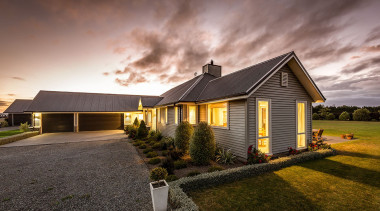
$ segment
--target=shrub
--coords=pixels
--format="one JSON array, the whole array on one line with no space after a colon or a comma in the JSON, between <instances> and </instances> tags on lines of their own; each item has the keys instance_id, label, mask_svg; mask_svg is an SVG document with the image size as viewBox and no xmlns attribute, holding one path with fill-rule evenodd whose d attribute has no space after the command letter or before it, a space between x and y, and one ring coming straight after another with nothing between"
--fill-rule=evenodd
<instances>
[{"instance_id":1,"label":"shrub","mask_svg":"<svg viewBox=\"0 0 380 211\"><path fill-rule=\"evenodd\" d=\"M174 143L175 147L182 151L186 153L189 149L189 145L191 137L193 133L193 126L188 122L184 121L185 122L180 122L175 131L175 136Z\"/></svg>"},{"instance_id":2,"label":"shrub","mask_svg":"<svg viewBox=\"0 0 380 211\"><path fill-rule=\"evenodd\" d=\"M168 175L168 174L166 170L166 169L159 167L157 167L153 169L150 173L150 178L152 181L156 181L166 179L166 178Z\"/></svg>"},{"instance_id":3,"label":"shrub","mask_svg":"<svg viewBox=\"0 0 380 211\"><path fill-rule=\"evenodd\" d=\"M1 127L8 127L9 125L10 124L6 121L5 121L1 123Z\"/></svg>"},{"instance_id":4,"label":"shrub","mask_svg":"<svg viewBox=\"0 0 380 211\"><path fill-rule=\"evenodd\" d=\"M146 149L148 147L144 144L140 144L139 147L141 149Z\"/></svg>"},{"instance_id":5,"label":"shrub","mask_svg":"<svg viewBox=\"0 0 380 211\"><path fill-rule=\"evenodd\" d=\"M153 149L161 149L163 144L161 143L163 142L156 142L158 143L154 143L152 146Z\"/></svg>"},{"instance_id":6,"label":"shrub","mask_svg":"<svg viewBox=\"0 0 380 211\"><path fill-rule=\"evenodd\" d=\"M133 125L135 128L139 128L140 124L137 117L136 117L133 123Z\"/></svg>"},{"instance_id":7,"label":"shrub","mask_svg":"<svg viewBox=\"0 0 380 211\"><path fill-rule=\"evenodd\" d=\"M147 148L143 150L144 155L145 154L153 151L152 148Z\"/></svg>"},{"instance_id":8,"label":"shrub","mask_svg":"<svg viewBox=\"0 0 380 211\"><path fill-rule=\"evenodd\" d=\"M215 154L215 147L216 149L215 142L214 133L211 127L205 122L200 122L196 128L191 139L190 146L190 156L193 162L197 165L203 165L208 164Z\"/></svg>"},{"instance_id":9,"label":"shrub","mask_svg":"<svg viewBox=\"0 0 380 211\"><path fill-rule=\"evenodd\" d=\"M316 151L322 149L331 149L331 145L324 143L317 145L319 144L315 144L311 143L308 146L308 151Z\"/></svg>"},{"instance_id":10,"label":"shrub","mask_svg":"<svg viewBox=\"0 0 380 211\"><path fill-rule=\"evenodd\" d=\"M161 132L160 131L156 131L155 135L155 139L156 141L160 141L163 137Z\"/></svg>"},{"instance_id":11,"label":"shrub","mask_svg":"<svg viewBox=\"0 0 380 211\"><path fill-rule=\"evenodd\" d=\"M175 175L169 175L166 177L166 181L169 182L173 181L178 180L178 177Z\"/></svg>"},{"instance_id":12,"label":"shrub","mask_svg":"<svg viewBox=\"0 0 380 211\"><path fill-rule=\"evenodd\" d=\"M167 146L168 147L174 147L174 138L170 137L165 137L167 136L163 137L161 141L164 142Z\"/></svg>"},{"instance_id":13,"label":"shrub","mask_svg":"<svg viewBox=\"0 0 380 211\"><path fill-rule=\"evenodd\" d=\"M157 164L161 162L161 159L157 157L153 157L155 158L151 158L148 162L148 164L156 165Z\"/></svg>"},{"instance_id":14,"label":"shrub","mask_svg":"<svg viewBox=\"0 0 380 211\"><path fill-rule=\"evenodd\" d=\"M248 149L248 155L247 164L251 164L264 163L268 162L271 159L266 154L255 148L253 148L253 145L250 145Z\"/></svg>"},{"instance_id":15,"label":"shrub","mask_svg":"<svg viewBox=\"0 0 380 211\"><path fill-rule=\"evenodd\" d=\"M358 109L354 111L353 116L353 120L356 121L366 121L370 120L370 113L368 109L362 108L363 109Z\"/></svg>"},{"instance_id":16,"label":"shrub","mask_svg":"<svg viewBox=\"0 0 380 211\"><path fill-rule=\"evenodd\" d=\"M167 156L168 155L168 151L166 150L165 150L161 152L162 157L163 156Z\"/></svg>"},{"instance_id":17,"label":"shrub","mask_svg":"<svg viewBox=\"0 0 380 211\"><path fill-rule=\"evenodd\" d=\"M26 123L21 123L19 129L21 130L19 131L26 132L30 131L29 127L31 126L27 123L29 122L24 122Z\"/></svg>"},{"instance_id":18,"label":"shrub","mask_svg":"<svg viewBox=\"0 0 380 211\"><path fill-rule=\"evenodd\" d=\"M350 119L350 114L347 112L345 111L341 113L339 117L339 120L344 121L349 121Z\"/></svg>"},{"instance_id":19,"label":"shrub","mask_svg":"<svg viewBox=\"0 0 380 211\"><path fill-rule=\"evenodd\" d=\"M169 151L169 156L174 160L178 160L183 156L183 152L177 149L176 149Z\"/></svg>"},{"instance_id":20,"label":"shrub","mask_svg":"<svg viewBox=\"0 0 380 211\"><path fill-rule=\"evenodd\" d=\"M209 172L221 171L225 169L224 168L219 166L213 166L209 168L208 171Z\"/></svg>"},{"instance_id":21,"label":"shrub","mask_svg":"<svg viewBox=\"0 0 380 211\"><path fill-rule=\"evenodd\" d=\"M301 151L291 148L293 147L288 147L288 155L293 155L301 153L299 152Z\"/></svg>"},{"instance_id":22,"label":"shrub","mask_svg":"<svg viewBox=\"0 0 380 211\"><path fill-rule=\"evenodd\" d=\"M173 174L174 172L175 167L174 164L173 160L169 158L168 158L164 160L161 166L161 167L166 169L168 173L169 174Z\"/></svg>"},{"instance_id":23,"label":"shrub","mask_svg":"<svg viewBox=\"0 0 380 211\"><path fill-rule=\"evenodd\" d=\"M331 113L329 113L326 115L326 119L329 120L334 120L335 119L335 115Z\"/></svg>"},{"instance_id":24,"label":"shrub","mask_svg":"<svg viewBox=\"0 0 380 211\"><path fill-rule=\"evenodd\" d=\"M147 137L148 135L148 130L144 121L142 120L138 128L137 133L137 137L142 139Z\"/></svg>"},{"instance_id":25,"label":"shrub","mask_svg":"<svg viewBox=\"0 0 380 211\"><path fill-rule=\"evenodd\" d=\"M139 146L143 144L144 144L144 142L140 140L136 140L133 144L135 146Z\"/></svg>"},{"instance_id":26,"label":"shrub","mask_svg":"<svg viewBox=\"0 0 380 211\"><path fill-rule=\"evenodd\" d=\"M150 130L148 134L148 138L155 138L156 131L154 130Z\"/></svg>"},{"instance_id":27,"label":"shrub","mask_svg":"<svg viewBox=\"0 0 380 211\"><path fill-rule=\"evenodd\" d=\"M216 162L226 164L234 164L234 160L236 159L236 155L235 157L230 151L230 149L226 150L225 150L222 148L218 148L216 151Z\"/></svg>"},{"instance_id":28,"label":"shrub","mask_svg":"<svg viewBox=\"0 0 380 211\"><path fill-rule=\"evenodd\" d=\"M132 127L129 128L128 133L129 131L128 136L129 138L136 139L137 131L137 129L136 128L132 126Z\"/></svg>"},{"instance_id":29,"label":"shrub","mask_svg":"<svg viewBox=\"0 0 380 211\"><path fill-rule=\"evenodd\" d=\"M195 176L200 174L200 172L195 170L196 171L192 171L187 174L187 177L190 177Z\"/></svg>"},{"instance_id":30,"label":"shrub","mask_svg":"<svg viewBox=\"0 0 380 211\"><path fill-rule=\"evenodd\" d=\"M146 154L147 159L148 158L158 157L156 156L158 156L157 152L153 151L149 152Z\"/></svg>"},{"instance_id":31,"label":"shrub","mask_svg":"<svg viewBox=\"0 0 380 211\"><path fill-rule=\"evenodd\" d=\"M320 118L319 114L315 113L313 113L312 118L312 120L319 120Z\"/></svg>"},{"instance_id":32,"label":"shrub","mask_svg":"<svg viewBox=\"0 0 380 211\"><path fill-rule=\"evenodd\" d=\"M187 168L187 164L186 161L182 160L177 160L175 161L174 162L174 168L176 169L180 169Z\"/></svg>"}]
</instances>

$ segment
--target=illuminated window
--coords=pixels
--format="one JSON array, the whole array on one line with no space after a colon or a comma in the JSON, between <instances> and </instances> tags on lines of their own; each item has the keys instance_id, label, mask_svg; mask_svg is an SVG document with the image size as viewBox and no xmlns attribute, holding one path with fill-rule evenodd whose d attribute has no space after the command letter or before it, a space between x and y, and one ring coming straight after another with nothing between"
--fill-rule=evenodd
<instances>
[{"instance_id":1,"label":"illuminated window","mask_svg":"<svg viewBox=\"0 0 380 211\"><path fill-rule=\"evenodd\" d=\"M158 122L161 123L161 111L160 110L162 109L159 109L161 108L157 109L157 114Z\"/></svg>"},{"instance_id":2,"label":"illuminated window","mask_svg":"<svg viewBox=\"0 0 380 211\"><path fill-rule=\"evenodd\" d=\"M41 125L41 113L34 113L34 127L40 127Z\"/></svg>"},{"instance_id":3,"label":"illuminated window","mask_svg":"<svg viewBox=\"0 0 380 211\"><path fill-rule=\"evenodd\" d=\"M306 103L302 102L297 102L297 148L302 148L306 147L306 112L305 108Z\"/></svg>"},{"instance_id":4,"label":"illuminated window","mask_svg":"<svg viewBox=\"0 0 380 211\"><path fill-rule=\"evenodd\" d=\"M131 114L131 120L130 124L134 124L132 123L135 121L136 117L137 119L140 123L142 119L143 121L143 116L144 116L142 112L134 112L132 113Z\"/></svg>"},{"instance_id":5,"label":"illuminated window","mask_svg":"<svg viewBox=\"0 0 380 211\"><path fill-rule=\"evenodd\" d=\"M258 141L257 145L258 149L265 153L270 153L270 130L269 132L270 126L269 116L270 114L269 105L269 101L259 100L257 104L258 125Z\"/></svg>"},{"instance_id":6,"label":"illuminated window","mask_svg":"<svg viewBox=\"0 0 380 211\"><path fill-rule=\"evenodd\" d=\"M188 107L189 111L188 114L189 112L189 123L192 124L196 124L196 106L190 106Z\"/></svg>"},{"instance_id":7,"label":"illuminated window","mask_svg":"<svg viewBox=\"0 0 380 211\"><path fill-rule=\"evenodd\" d=\"M175 109L174 108L175 116L175 124L178 124L178 107L174 107Z\"/></svg>"},{"instance_id":8,"label":"illuminated window","mask_svg":"<svg viewBox=\"0 0 380 211\"><path fill-rule=\"evenodd\" d=\"M124 124L127 125L133 124L132 123L132 118L131 113L126 113L124 114L125 116L125 120Z\"/></svg>"},{"instance_id":9,"label":"illuminated window","mask_svg":"<svg viewBox=\"0 0 380 211\"><path fill-rule=\"evenodd\" d=\"M168 124L168 109L166 106L165 111L165 123Z\"/></svg>"},{"instance_id":10,"label":"illuminated window","mask_svg":"<svg viewBox=\"0 0 380 211\"><path fill-rule=\"evenodd\" d=\"M147 125L150 126L151 126L152 118L152 112L150 111L148 112L147 113Z\"/></svg>"},{"instance_id":11,"label":"illuminated window","mask_svg":"<svg viewBox=\"0 0 380 211\"><path fill-rule=\"evenodd\" d=\"M208 121L210 125L214 126L227 127L227 102L225 103L221 103L209 104L208 107Z\"/></svg>"}]
</instances>

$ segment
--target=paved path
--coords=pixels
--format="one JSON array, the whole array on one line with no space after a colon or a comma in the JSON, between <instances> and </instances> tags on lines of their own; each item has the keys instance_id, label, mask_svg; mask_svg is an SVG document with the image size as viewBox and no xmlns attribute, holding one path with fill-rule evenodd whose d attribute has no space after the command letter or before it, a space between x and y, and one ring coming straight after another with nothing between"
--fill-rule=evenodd
<instances>
[{"instance_id":1,"label":"paved path","mask_svg":"<svg viewBox=\"0 0 380 211\"><path fill-rule=\"evenodd\" d=\"M15 130L19 129L19 126L11 126L7 127L4 127L0 128L0 131L4 131Z\"/></svg>"},{"instance_id":2,"label":"paved path","mask_svg":"<svg viewBox=\"0 0 380 211\"><path fill-rule=\"evenodd\" d=\"M47 133L22 140L4 145L0 146L1 147L27 146L35 145L39 145L54 144L60 143L83 142L93 141L108 140L116 140L121 139L126 137L122 130L106 130L102 131L85 131L76 133L72 132L58 133Z\"/></svg>"},{"instance_id":3,"label":"paved path","mask_svg":"<svg viewBox=\"0 0 380 211\"><path fill-rule=\"evenodd\" d=\"M355 140L358 140L356 139L351 140L345 139L340 138L342 137L330 136L323 136L321 137L326 138L326 141L325 142L329 144L335 144L340 143L347 142Z\"/></svg>"},{"instance_id":4,"label":"paved path","mask_svg":"<svg viewBox=\"0 0 380 211\"><path fill-rule=\"evenodd\" d=\"M125 140L110 140L108 141L98 141L19 147L0 148L0 210L152 210L152 205L149 187L148 170L132 145Z\"/></svg>"}]
</instances>

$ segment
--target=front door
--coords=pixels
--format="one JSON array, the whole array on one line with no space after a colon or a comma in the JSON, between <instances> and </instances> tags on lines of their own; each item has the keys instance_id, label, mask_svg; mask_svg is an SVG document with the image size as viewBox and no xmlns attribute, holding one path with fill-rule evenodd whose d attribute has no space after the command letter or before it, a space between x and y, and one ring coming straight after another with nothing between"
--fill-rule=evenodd
<instances>
[{"instance_id":1,"label":"front door","mask_svg":"<svg viewBox=\"0 0 380 211\"><path fill-rule=\"evenodd\" d=\"M305 148L306 146L306 102L297 102L297 120L296 118L297 126L297 148Z\"/></svg>"}]
</instances>

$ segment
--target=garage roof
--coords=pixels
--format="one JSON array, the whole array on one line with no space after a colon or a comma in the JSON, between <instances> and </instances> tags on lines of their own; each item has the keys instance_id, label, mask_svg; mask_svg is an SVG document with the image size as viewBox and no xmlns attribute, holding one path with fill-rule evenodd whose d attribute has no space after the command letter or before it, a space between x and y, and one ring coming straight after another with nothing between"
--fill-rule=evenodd
<instances>
[{"instance_id":1,"label":"garage roof","mask_svg":"<svg viewBox=\"0 0 380 211\"><path fill-rule=\"evenodd\" d=\"M140 98L145 102L147 106L157 102L162 98L155 96L127 95L113 94L88 93L74 92L43 91L40 91L36 96L33 101L30 105L27 111L34 112L117 112L138 111L138 106Z\"/></svg>"},{"instance_id":2,"label":"garage roof","mask_svg":"<svg viewBox=\"0 0 380 211\"><path fill-rule=\"evenodd\" d=\"M17 99L2 113L24 113L32 102L32 100L22 99Z\"/></svg>"}]
</instances>

